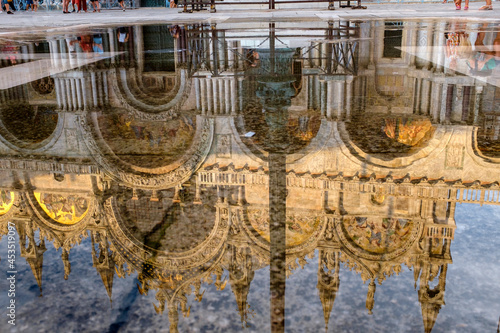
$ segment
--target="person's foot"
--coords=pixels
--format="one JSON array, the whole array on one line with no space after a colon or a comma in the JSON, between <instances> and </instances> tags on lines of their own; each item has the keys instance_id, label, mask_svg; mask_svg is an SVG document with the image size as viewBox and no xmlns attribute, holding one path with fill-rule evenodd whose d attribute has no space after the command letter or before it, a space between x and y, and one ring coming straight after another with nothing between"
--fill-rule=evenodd
<instances>
[{"instance_id":1,"label":"person's foot","mask_svg":"<svg viewBox=\"0 0 500 333\"><path fill-rule=\"evenodd\" d=\"M74 8L71 12L72 13L76 11Z\"/></svg>"},{"instance_id":2,"label":"person's foot","mask_svg":"<svg viewBox=\"0 0 500 333\"><path fill-rule=\"evenodd\" d=\"M493 10L493 9L492 5L485 5L481 7L480 6L479 10Z\"/></svg>"},{"instance_id":3,"label":"person's foot","mask_svg":"<svg viewBox=\"0 0 500 333\"><path fill-rule=\"evenodd\" d=\"M9 11L7 11L7 14L15 14L13 12Z\"/></svg>"},{"instance_id":4,"label":"person's foot","mask_svg":"<svg viewBox=\"0 0 500 333\"><path fill-rule=\"evenodd\" d=\"M125 12L125 8L123 8L124 13Z\"/></svg>"},{"instance_id":5,"label":"person's foot","mask_svg":"<svg viewBox=\"0 0 500 333\"><path fill-rule=\"evenodd\" d=\"M461 5L457 4L455 4L456 8L456 10L461 10Z\"/></svg>"},{"instance_id":6,"label":"person's foot","mask_svg":"<svg viewBox=\"0 0 500 333\"><path fill-rule=\"evenodd\" d=\"M464 10L468 10L470 8L466 5L464 8Z\"/></svg>"}]
</instances>

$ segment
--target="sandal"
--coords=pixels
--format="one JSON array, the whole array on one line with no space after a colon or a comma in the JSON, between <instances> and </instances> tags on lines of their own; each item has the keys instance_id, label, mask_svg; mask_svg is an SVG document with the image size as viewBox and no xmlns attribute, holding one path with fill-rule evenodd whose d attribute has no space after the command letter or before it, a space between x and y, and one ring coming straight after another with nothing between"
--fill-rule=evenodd
<instances>
[{"instance_id":1,"label":"sandal","mask_svg":"<svg viewBox=\"0 0 500 333\"><path fill-rule=\"evenodd\" d=\"M461 5L457 4L455 4L456 6L456 10L461 10Z\"/></svg>"},{"instance_id":2,"label":"sandal","mask_svg":"<svg viewBox=\"0 0 500 333\"><path fill-rule=\"evenodd\" d=\"M468 10L470 8L466 5L464 8L464 10Z\"/></svg>"},{"instance_id":3,"label":"sandal","mask_svg":"<svg viewBox=\"0 0 500 333\"><path fill-rule=\"evenodd\" d=\"M479 10L493 10L493 9L492 5L485 5L481 7L480 6Z\"/></svg>"}]
</instances>

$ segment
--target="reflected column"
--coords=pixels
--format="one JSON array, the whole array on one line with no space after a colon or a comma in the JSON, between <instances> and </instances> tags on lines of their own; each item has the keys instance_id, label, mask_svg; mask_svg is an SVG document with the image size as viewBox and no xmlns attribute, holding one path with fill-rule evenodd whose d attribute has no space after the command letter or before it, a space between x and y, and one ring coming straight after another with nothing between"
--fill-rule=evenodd
<instances>
[{"instance_id":1,"label":"reflected column","mask_svg":"<svg viewBox=\"0 0 500 333\"><path fill-rule=\"evenodd\" d=\"M271 303L271 332L284 332L285 308L286 264L286 166L286 155L282 153L270 153L269 158L269 178L270 234L270 254L271 258L270 263L270 281Z\"/></svg>"}]
</instances>

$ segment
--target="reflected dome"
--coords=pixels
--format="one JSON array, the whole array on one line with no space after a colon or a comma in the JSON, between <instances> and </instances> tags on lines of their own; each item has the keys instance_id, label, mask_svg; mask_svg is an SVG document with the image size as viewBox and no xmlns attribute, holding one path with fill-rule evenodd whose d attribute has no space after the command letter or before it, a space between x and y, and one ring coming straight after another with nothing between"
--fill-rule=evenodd
<instances>
[{"instance_id":1,"label":"reflected dome","mask_svg":"<svg viewBox=\"0 0 500 333\"><path fill-rule=\"evenodd\" d=\"M192 249L209 237L215 225L216 216L214 207L216 198L204 198L204 204L193 204L193 194L189 189L181 191L179 202L172 200L172 192L163 190L156 199L151 199L151 191L141 191L134 197L131 190L126 190L120 194L117 200L122 227L138 242L153 250L167 252L184 252Z\"/></svg>"},{"instance_id":2,"label":"reflected dome","mask_svg":"<svg viewBox=\"0 0 500 333\"><path fill-rule=\"evenodd\" d=\"M116 156L125 162L137 166L148 168L153 168L165 166L177 160L191 146L196 130L196 121L195 117L188 115L183 115L167 121L149 120L139 120L124 112L117 112L98 117L99 128L105 141Z\"/></svg>"},{"instance_id":3,"label":"reflected dome","mask_svg":"<svg viewBox=\"0 0 500 333\"><path fill-rule=\"evenodd\" d=\"M273 143L280 148L280 141L283 143L285 151L289 153L296 151L307 146L316 136L319 130L321 124L321 120L319 115L313 113L305 112L296 113L288 112L282 114L274 113L267 114L262 112L258 107L248 108L248 112L244 113L243 117L245 123L243 128L238 128L243 142L261 147L265 150L270 144L270 132L281 130L282 140ZM244 136L248 131L256 133L250 139ZM276 123L281 123L281 126L276 125ZM279 119L275 118L282 117Z\"/></svg>"},{"instance_id":4,"label":"reflected dome","mask_svg":"<svg viewBox=\"0 0 500 333\"><path fill-rule=\"evenodd\" d=\"M42 209L51 219L59 223L68 225L75 224L82 220L87 214L89 207L89 202L87 198L72 194L61 194L38 192L34 192L34 196Z\"/></svg>"},{"instance_id":5,"label":"reflected dome","mask_svg":"<svg viewBox=\"0 0 500 333\"><path fill-rule=\"evenodd\" d=\"M9 104L2 109L1 114L1 120L6 130L19 141L28 144L34 144L39 143L48 138L55 131L58 120L58 115L51 107L34 106L24 103L17 103L15 104Z\"/></svg>"},{"instance_id":6,"label":"reflected dome","mask_svg":"<svg viewBox=\"0 0 500 333\"><path fill-rule=\"evenodd\" d=\"M378 157L385 159L412 154L425 147L433 136L435 129L429 119L421 117L397 115L375 114L370 115L364 114L354 117L352 122L348 123L346 127L351 137L352 141L360 147L365 153L372 154L380 154ZM387 153L391 155L382 155Z\"/></svg>"}]
</instances>

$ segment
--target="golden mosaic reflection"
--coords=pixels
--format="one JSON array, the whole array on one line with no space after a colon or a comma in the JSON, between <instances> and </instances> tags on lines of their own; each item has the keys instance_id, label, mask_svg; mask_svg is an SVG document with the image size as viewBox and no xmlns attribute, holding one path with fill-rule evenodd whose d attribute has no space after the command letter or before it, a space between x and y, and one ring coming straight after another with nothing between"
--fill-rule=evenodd
<instances>
[{"instance_id":1,"label":"golden mosaic reflection","mask_svg":"<svg viewBox=\"0 0 500 333\"><path fill-rule=\"evenodd\" d=\"M13 205L14 201L14 192L5 190L1 190L0 193L0 216L4 215L5 214L10 210Z\"/></svg>"}]
</instances>

